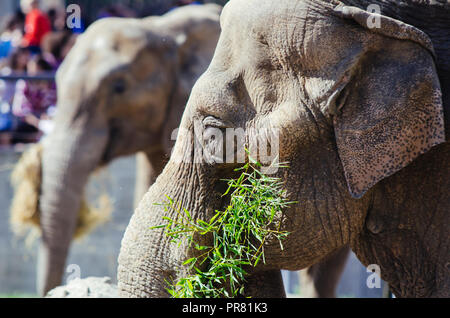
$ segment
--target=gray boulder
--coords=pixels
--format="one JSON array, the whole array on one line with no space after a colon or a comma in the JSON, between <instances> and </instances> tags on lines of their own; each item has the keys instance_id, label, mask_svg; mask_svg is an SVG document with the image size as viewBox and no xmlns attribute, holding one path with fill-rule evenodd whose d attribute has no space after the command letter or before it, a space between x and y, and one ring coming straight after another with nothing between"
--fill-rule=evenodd
<instances>
[{"instance_id":1,"label":"gray boulder","mask_svg":"<svg viewBox=\"0 0 450 318\"><path fill-rule=\"evenodd\" d=\"M78 278L70 281L68 285L58 287L52 290L47 294L46 298L118 298L118 291L117 286L111 283L111 279L108 277L98 278L100 277L91 277L83 279Z\"/></svg>"}]
</instances>

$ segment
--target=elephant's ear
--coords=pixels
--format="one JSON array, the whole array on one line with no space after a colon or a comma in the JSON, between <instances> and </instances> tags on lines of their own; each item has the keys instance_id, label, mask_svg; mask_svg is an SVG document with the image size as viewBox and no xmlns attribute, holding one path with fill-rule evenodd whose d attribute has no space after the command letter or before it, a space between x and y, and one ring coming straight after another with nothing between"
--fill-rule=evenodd
<instances>
[{"instance_id":1,"label":"elephant's ear","mask_svg":"<svg viewBox=\"0 0 450 318\"><path fill-rule=\"evenodd\" d=\"M427 35L414 27L393 19L378 15L381 27L370 30L361 30L361 32L370 33L378 44L373 44L360 55L343 90L334 99L335 105L331 107L337 110L334 117L335 138L350 192L353 197L358 198L379 181L393 174L408 165L416 158L434 146L445 142L443 108L439 81L434 63L432 44ZM340 16L354 21L366 28L366 23L370 17L369 13L354 7L346 7L337 9Z\"/></svg>"},{"instance_id":2,"label":"elephant's ear","mask_svg":"<svg viewBox=\"0 0 450 318\"><path fill-rule=\"evenodd\" d=\"M223 7L213 4L209 4L198 6L187 6L176 9L172 12L166 15L165 21L169 29L168 31L175 41L178 47L178 56L176 76L176 83L172 95L172 99L168 116L168 122L179 123L179 119L184 109L192 88L199 77L205 72L211 61L220 35L220 14ZM166 127L164 140L170 140L170 136L176 127Z\"/></svg>"},{"instance_id":3,"label":"elephant's ear","mask_svg":"<svg viewBox=\"0 0 450 318\"><path fill-rule=\"evenodd\" d=\"M188 20L185 24L174 33L175 40L178 46L178 72L177 77L178 85L176 93L178 96L189 96L192 88L199 77L205 72L211 61L220 35L219 12L205 10L207 12L198 12L199 15L192 19ZM196 8L195 5L192 9Z\"/></svg>"}]
</instances>

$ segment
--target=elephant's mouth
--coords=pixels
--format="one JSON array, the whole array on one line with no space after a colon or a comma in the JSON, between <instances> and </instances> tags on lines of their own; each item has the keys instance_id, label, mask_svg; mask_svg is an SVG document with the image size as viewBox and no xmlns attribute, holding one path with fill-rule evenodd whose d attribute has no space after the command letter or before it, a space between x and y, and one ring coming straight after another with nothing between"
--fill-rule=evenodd
<instances>
[{"instance_id":1,"label":"elephant's mouth","mask_svg":"<svg viewBox=\"0 0 450 318\"><path fill-rule=\"evenodd\" d=\"M103 167L109 164L113 159L117 157L116 153L116 149L118 149L118 143L120 140L120 130L116 125L112 124L111 123L109 130L108 136L108 140L106 145L105 150L100 160L99 165L101 167Z\"/></svg>"},{"instance_id":2,"label":"elephant's mouth","mask_svg":"<svg viewBox=\"0 0 450 318\"><path fill-rule=\"evenodd\" d=\"M109 144L101 159L98 166L100 167L98 168L102 168L108 165L114 158L112 154L111 148Z\"/></svg>"},{"instance_id":3,"label":"elephant's mouth","mask_svg":"<svg viewBox=\"0 0 450 318\"><path fill-rule=\"evenodd\" d=\"M112 148L109 143L107 147L107 148L102 157L99 163L99 168L101 168L107 166L114 158L112 154Z\"/></svg>"},{"instance_id":4,"label":"elephant's mouth","mask_svg":"<svg viewBox=\"0 0 450 318\"><path fill-rule=\"evenodd\" d=\"M115 159L119 157L133 155L141 151L151 153L155 151L155 149L159 150L160 141L162 137L160 132L153 132L137 128L130 124L129 123L117 122L113 120L109 126L107 143L99 164L101 166L107 165Z\"/></svg>"}]
</instances>

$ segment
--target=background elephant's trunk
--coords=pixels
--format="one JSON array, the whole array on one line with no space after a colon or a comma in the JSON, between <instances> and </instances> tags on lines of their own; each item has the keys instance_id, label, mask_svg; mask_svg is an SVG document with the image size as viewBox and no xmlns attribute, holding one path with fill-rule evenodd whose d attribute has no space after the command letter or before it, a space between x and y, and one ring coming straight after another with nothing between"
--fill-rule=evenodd
<instances>
[{"instance_id":1,"label":"background elephant's trunk","mask_svg":"<svg viewBox=\"0 0 450 318\"><path fill-rule=\"evenodd\" d=\"M107 142L107 136L106 129L77 129L66 128L56 130L44 144L44 148L42 156L42 180L40 202L40 218L42 237L38 258L38 279L37 284L38 292L42 295L61 283L66 259L71 241L77 224L78 213L80 209L82 193L89 175L96 167L100 160Z\"/></svg>"}]
</instances>

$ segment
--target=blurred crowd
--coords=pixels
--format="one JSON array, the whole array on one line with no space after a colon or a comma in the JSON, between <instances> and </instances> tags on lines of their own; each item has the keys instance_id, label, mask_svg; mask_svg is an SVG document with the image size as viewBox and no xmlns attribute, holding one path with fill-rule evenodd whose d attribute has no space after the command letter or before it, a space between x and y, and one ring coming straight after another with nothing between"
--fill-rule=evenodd
<instances>
[{"instance_id":1,"label":"blurred crowd","mask_svg":"<svg viewBox=\"0 0 450 318\"><path fill-rule=\"evenodd\" d=\"M20 0L20 7L13 15L8 18L0 36L0 145L6 145L35 142L40 139L42 135L48 133L51 128L51 120L53 116L56 104L56 87L54 79L55 72L75 42L76 37L83 29L67 29L65 12L61 9L53 8L45 12L40 7L38 0Z\"/></svg>"},{"instance_id":2,"label":"blurred crowd","mask_svg":"<svg viewBox=\"0 0 450 318\"><path fill-rule=\"evenodd\" d=\"M51 8L45 11L41 8L39 0L20 0L20 6L14 14L8 17L0 34L0 146L9 146L15 144L34 143L51 131L53 118L57 102L56 84L54 78L54 74L74 44L77 36L84 31L86 24L82 22L80 28L68 28L66 24L66 11L61 8ZM136 16L132 9L122 5L116 4L103 9L98 13L98 18L113 17L132 17ZM203 1L181 0L174 6L182 6L190 4L199 4Z\"/></svg>"}]
</instances>

